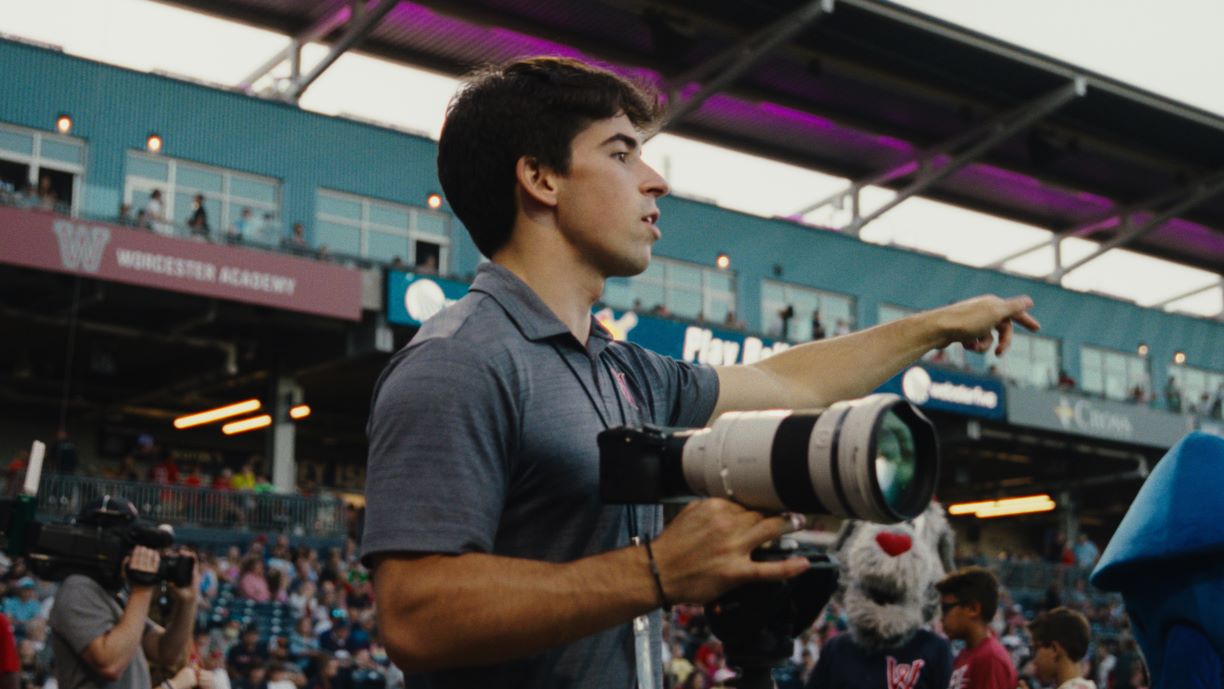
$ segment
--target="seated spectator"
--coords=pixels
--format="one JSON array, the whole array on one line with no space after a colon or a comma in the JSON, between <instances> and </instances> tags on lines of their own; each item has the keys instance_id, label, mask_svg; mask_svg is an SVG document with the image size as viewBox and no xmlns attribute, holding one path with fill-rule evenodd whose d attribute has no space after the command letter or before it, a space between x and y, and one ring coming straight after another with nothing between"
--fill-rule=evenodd
<instances>
[{"instance_id":1,"label":"seated spectator","mask_svg":"<svg viewBox=\"0 0 1224 689\"><path fill-rule=\"evenodd\" d=\"M227 243L234 244L238 244L243 242L245 237L254 229L254 221L252 217L252 209L249 207L244 207L238 219L234 220L226 231L225 236Z\"/></svg>"},{"instance_id":2,"label":"seated spectator","mask_svg":"<svg viewBox=\"0 0 1224 689\"><path fill-rule=\"evenodd\" d=\"M209 239L211 231L204 205L204 198L202 194L196 194L193 200L191 213L187 221L187 225L193 237L200 239Z\"/></svg>"},{"instance_id":3,"label":"seated spectator","mask_svg":"<svg viewBox=\"0 0 1224 689\"><path fill-rule=\"evenodd\" d=\"M848 334L850 330L848 322L844 319L838 318L833 332L833 336L840 336Z\"/></svg>"},{"instance_id":4,"label":"seated spectator","mask_svg":"<svg viewBox=\"0 0 1224 689\"><path fill-rule=\"evenodd\" d=\"M780 325L778 333L780 338L785 339L790 339L790 324L795 315L795 310L793 305L788 304L784 307L779 309L777 313Z\"/></svg>"},{"instance_id":5,"label":"seated spectator","mask_svg":"<svg viewBox=\"0 0 1224 689\"><path fill-rule=\"evenodd\" d=\"M265 574L265 567L262 558L254 556L249 556L243 561L237 587L238 595L243 598L259 602L267 602L271 600L271 592Z\"/></svg>"},{"instance_id":6,"label":"seated spectator","mask_svg":"<svg viewBox=\"0 0 1224 689\"><path fill-rule=\"evenodd\" d=\"M167 236L172 236L175 234L173 225L166 221L165 212L165 207L160 190L154 190L151 195L143 210L146 221L154 232Z\"/></svg>"},{"instance_id":7,"label":"seated spectator","mask_svg":"<svg viewBox=\"0 0 1224 689\"><path fill-rule=\"evenodd\" d=\"M811 322L812 340L820 340L826 338L826 331L821 321L819 309L812 311Z\"/></svg>"},{"instance_id":8,"label":"seated spectator","mask_svg":"<svg viewBox=\"0 0 1224 689\"><path fill-rule=\"evenodd\" d=\"M1164 393L1167 407L1170 412L1179 413L1182 411L1182 394L1180 389L1174 376L1169 376Z\"/></svg>"},{"instance_id":9,"label":"seated spectator","mask_svg":"<svg viewBox=\"0 0 1224 689\"><path fill-rule=\"evenodd\" d=\"M305 235L303 223L297 222L292 227L291 235L282 240L282 247L292 253L301 254L309 252L310 247Z\"/></svg>"},{"instance_id":10,"label":"seated spectator","mask_svg":"<svg viewBox=\"0 0 1224 689\"><path fill-rule=\"evenodd\" d=\"M132 216L132 208L130 204L126 203L122 203L118 212L117 223L124 226L130 226L134 224L134 219Z\"/></svg>"},{"instance_id":11,"label":"seated spectator","mask_svg":"<svg viewBox=\"0 0 1224 689\"><path fill-rule=\"evenodd\" d=\"M178 468L174 461L170 451L167 449L163 449L160 454L159 461L153 465L149 472L149 482L161 485L176 485L179 481L179 473Z\"/></svg>"},{"instance_id":12,"label":"seated spectator","mask_svg":"<svg viewBox=\"0 0 1224 689\"><path fill-rule=\"evenodd\" d=\"M40 209L50 211L55 211L59 202L59 197L53 186L50 176L43 174L39 180L38 197L38 204Z\"/></svg>"},{"instance_id":13,"label":"seated spectator","mask_svg":"<svg viewBox=\"0 0 1224 689\"><path fill-rule=\"evenodd\" d=\"M260 634L258 628L250 624L243 630L240 642L229 649L226 658L227 673L232 684L236 689L256 689L259 685L268 656L267 652L263 645L259 643Z\"/></svg>"},{"instance_id":14,"label":"seated spectator","mask_svg":"<svg viewBox=\"0 0 1224 689\"><path fill-rule=\"evenodd\" d=\"M319 635L319 646L322 651L334 654L338 651L344 651L351 654L357 649L351 636L350 622L342 610L333 611L339 615L333 614L331 627Z\"/></svg>"},{"instance_id":15,"label":"seated spectator","mask_svg":"<svg viewBox=\"0 0 1224 689\"><path fill-rule=\"evenodd\" d=\"M289 652L292 660L304 668L315 660L320 655L320 644L319 639L313 632L312 620L307 616L298 616L296 625L289 637Z\"/></svg>"},{"instance_id":16,"label":"seated spectator","mask_svg":"<svg viewBox=\"0 0 1224 689\"><path fill-rule=\"evenodd\" d=\"M1076 381L1064 369L1060 369L1056 385L1058 389L1065 391L1073 391L1076 387Z\"/></svg>"},{"instance_id":17,"label":"seated spectator","mask_svg":"<svg viewBox=\"0 0 1224 689\"><path fill-rule=\"evenodd\" d=\"M230 488L234 490L240 490L253 491L255 487L257 479L254 469L253 463L249 461L243 465L241 472L232 476L230 483Z\"/></svg>"},{"instance_id":18,"label":"seated spectator","mask_svg":"<svg viewBox=\"0 0 1224 689\"><path fill-rule=\"evenodd\" d=\"M23 628L25 624L39 617L42 613L42 604L38 597L37 585L34 579L30 577L24 577L16 582L17 594L4 597L2 612L19 631Z\"/></svg>"},{"instance_id":19,"label":"seated spectator","mask_svg":"<svg viewBox=\"0 0 1224 689\"><path fill-rule=\"evenodd\" d=\"M1095 565L1100 555L1100 551L1097 545L1084 533L1080 533L1077 537L1077 542L1074 548L1075 562L1080 568L1089 569Z\"/></svg>"},{"instance_id":20,"label":"seated spectator","mask_svg":"<svg viewBox=\"0 0 1224 689\"><path fill-rule=\"evenodd\" d=\"M1081 663L1087 652L1091 639L1090 625L1081 613L1065 608L1057 608L1038 615L1028 627L1034 646L1033 666L1038 678L1043 682L1051 682L1059 689L1095 689L1094 682L1084 678Z\"/></svg>"},{"instance_id":21,"label":"seated spectator","mask_svg":"<svg viewBox=\"0 0 1224 689\"><path fill-rule=\"evenodd\" d=\"M438 272L438 260L436 255L432 254L426 254L417 264L415 268L416 273L428 275L436 275Z\"/></svg>"}]
</instances>

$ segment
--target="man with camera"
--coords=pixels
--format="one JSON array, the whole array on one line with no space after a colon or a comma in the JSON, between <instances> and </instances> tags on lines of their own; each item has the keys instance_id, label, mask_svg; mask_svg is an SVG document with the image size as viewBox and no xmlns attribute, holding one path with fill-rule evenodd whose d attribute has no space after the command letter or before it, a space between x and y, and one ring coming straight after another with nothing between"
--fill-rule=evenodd
<instances>
[{"instance_id":1,"label":"man with camera","mask_svg":"<svg viewBox=\"0 0 1224 689\"><path fill-rule=\"evenodd\" d=\"M159 689L212 689L212 675L184 664L196 613L199 576L198 566L192 581L184 585L168 584L173 607L167 626L163 628L149 620L149 612L160 583L162 554L150 547L137 544L123 562L121 580L102 582L101 578L71 573L59 586L50 615L57 682L60 689L152 689L148 660L169 667L183 667L174 676L162 682ZM106 496L86 505L76 523L112 529L136 522L137 511L131 503L121 498ZM176 557L194 559L188 552L180 550Z\"/></svg>"},{"instance_id":2,"label":"man with camera","mask_svg":"<svg viewBox=\"0 0 1224 689\"><path fill-rule=\"evenodd\" d=\"M788 579L809 570L806 558L754 562L751 551L794 528L792 519L765 516L724 499L697 500L662 530L661 509L603 505L600 500L597 434L617 425L700 426L726 411L820 407L868 393L927 351L960 341L976 351L1007 347L1013 320L1035 330L1028 298L981 297L851 334L801 345L750 366L707 367L680 362L614 339L590 315L608 277L637 275L646 269L659 234L657 199L668 192L667 182L641 159L641 136L658 118L658 101L611 72L563 58L530 58L487 70L469 81L451 104L438 147L438 174L448 200L488 262L481 265L469 294L424 324L411 342L393 357L377 383L372 404L363 559L373 569L380 631L394 663L430 687L631 687L636 657L639 677L652 671L659 686L659 621L655 615L644 644L627 623L671 602L705 603L746 583ZM636 524L645 542L629 545ZM634 650L652 646L651 659Z\"/></svg>"}]
</instances>

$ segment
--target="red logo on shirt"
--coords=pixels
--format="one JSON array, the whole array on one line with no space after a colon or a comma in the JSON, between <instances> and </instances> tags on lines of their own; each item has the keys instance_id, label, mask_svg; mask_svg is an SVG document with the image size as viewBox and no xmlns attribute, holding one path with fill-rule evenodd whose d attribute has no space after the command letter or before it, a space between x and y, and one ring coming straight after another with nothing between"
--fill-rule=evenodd
<instances>
[{"instance_id":1,"label":"red logo on shirt","mask_svg":"<svg viewBox=\"0 0 1224 689\"><path fill-rule=\"evenodd\" d=\"M638 405L628 385L626 375L622 372L613 369L612 373L620 393L632 408L637 409Z\"/></svg>"},{"instance_id":2,"label":"red logo on shirt","mask_svg":"<svg viewBox=\"0 0 1224 689\"><path fill-rule=\"evenodd\" d=\"M926 662L920 658L916 660L911 664L899 663L890 655L887 659L887 685L889 689L915 689L921 674L921 669Z\"/></svg>"}]
</instances>

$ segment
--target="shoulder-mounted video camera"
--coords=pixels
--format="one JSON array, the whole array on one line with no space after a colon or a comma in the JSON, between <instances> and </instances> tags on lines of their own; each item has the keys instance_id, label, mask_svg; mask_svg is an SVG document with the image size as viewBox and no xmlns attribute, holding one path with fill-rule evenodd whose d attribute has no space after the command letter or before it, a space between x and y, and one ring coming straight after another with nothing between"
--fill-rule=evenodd
<instances>
[{"instance_id":1,"label":"shoulder-mounted video camera","mask_svg":"<svg viewBox=\"0 0 1224 689\"><path fill-rule=\"evenodd\" d=\"M43 579L59 581L72 574L86 575L108 589L118 589L124 581L123 562L137 545L161 551L173 545L174 537L172 530L140 520L138 510L129 500L106 494L88 501L72 523L47 523L36 520L37 494L45 444L35 441L22 491L16 498L0 498L0 544L9 555L26 557L34 574ZM127 579L135 584L150 585L165 581L181 586L191 585L196 561L191 555L172 554L161 556L157 573L128 570Z\"/></svg>"}]
</instances>

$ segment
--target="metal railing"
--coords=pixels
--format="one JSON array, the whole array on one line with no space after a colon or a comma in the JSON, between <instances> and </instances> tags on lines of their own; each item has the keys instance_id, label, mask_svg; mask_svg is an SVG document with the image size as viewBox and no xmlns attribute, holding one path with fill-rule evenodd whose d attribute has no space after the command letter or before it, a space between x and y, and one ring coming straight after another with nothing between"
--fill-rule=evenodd
<instances>
[{"instance_id":1,"label":"metal railing","mask_svg":"<svg viewBox=\"0 0 1224 689\"><path fill-rule=\"evenodd\" d=\"M43 474L38 494L38 512L48 518L59 519L77 516L82 505L97 497L108 494L126 498L138 507L143 519L158 523L216 529L231 529L318 536L342 536L347 532L345 503L337 496L306 496L166 485L51 474Z\"/></svg>"}]
</instances>

